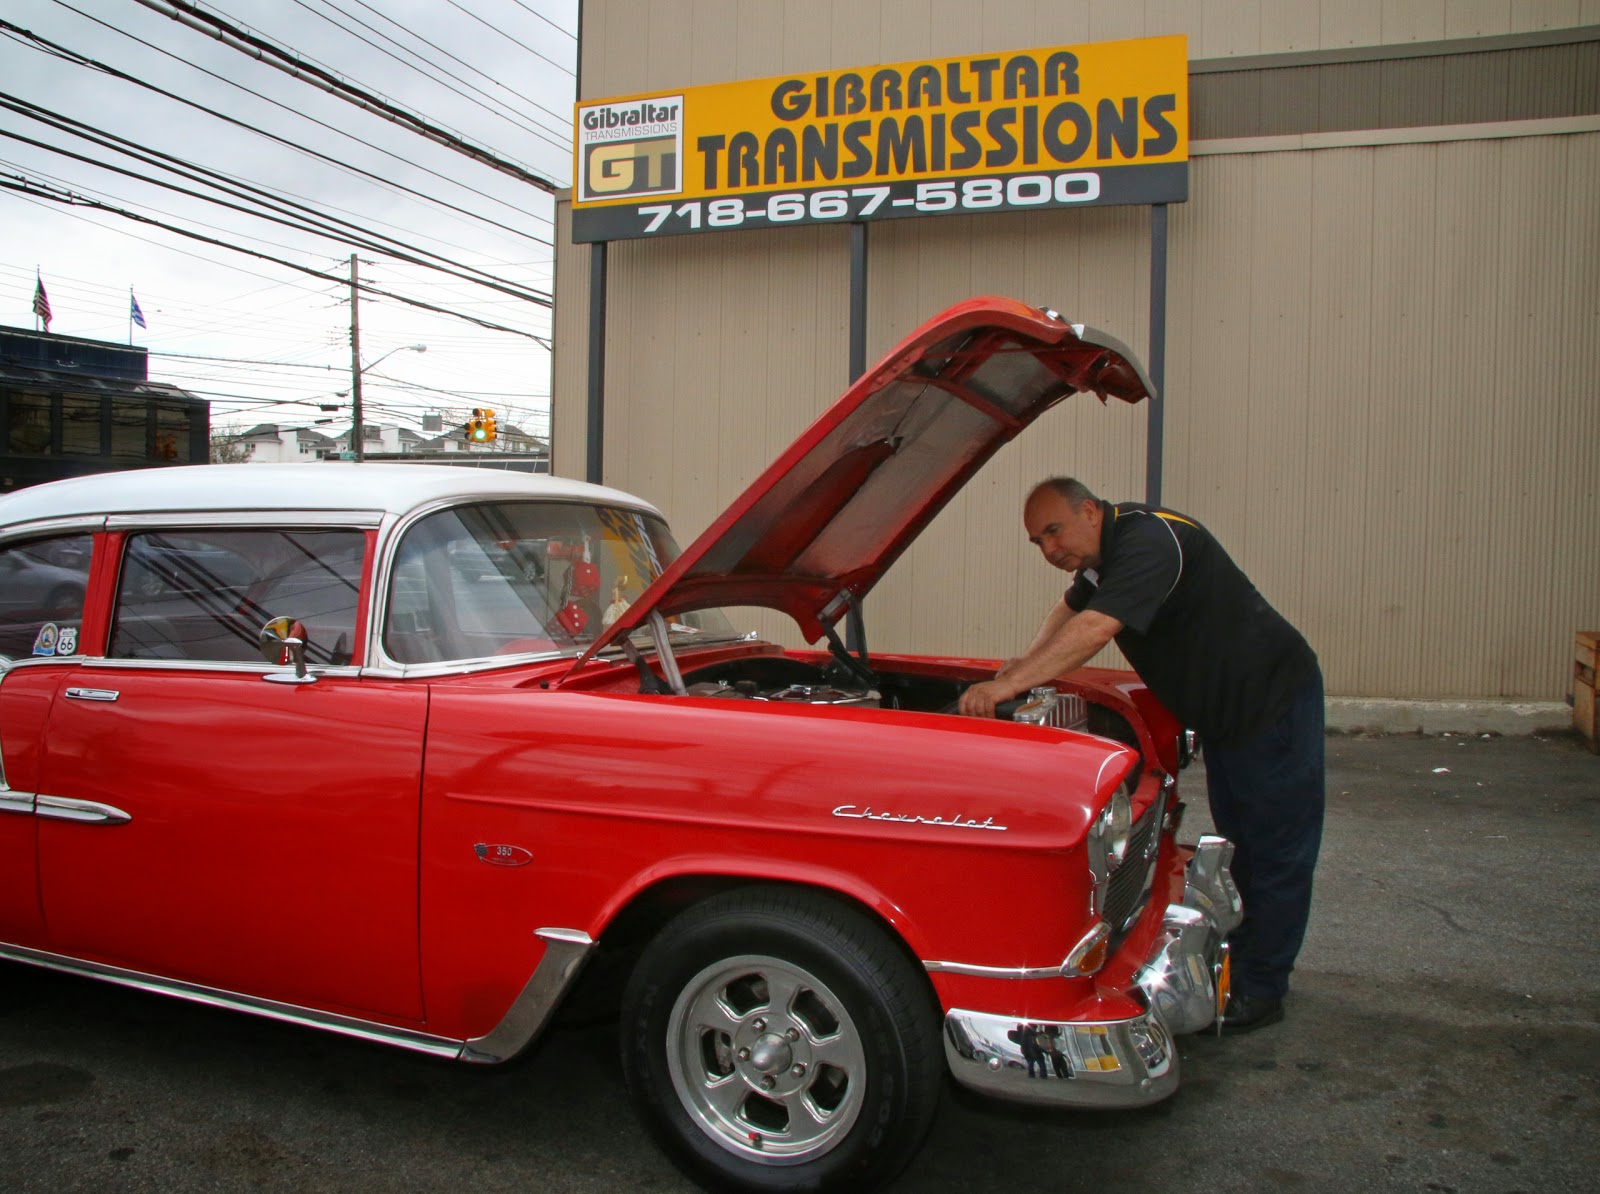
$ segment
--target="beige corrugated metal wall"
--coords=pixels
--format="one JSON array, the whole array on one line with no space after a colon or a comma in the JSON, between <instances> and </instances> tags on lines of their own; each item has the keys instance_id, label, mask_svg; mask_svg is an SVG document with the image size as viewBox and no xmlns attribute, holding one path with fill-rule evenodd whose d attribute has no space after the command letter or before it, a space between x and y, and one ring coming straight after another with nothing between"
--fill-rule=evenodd
<instances>
[{"instance_id":1,"label":"beige corrugated metal wall","mask_svg":"<svg viewBox=\"0 0 1600 1194\"><path fill-rule=\"evenodd\" d=\"M1573 630L1600 622L1600 402L1600 131L1487 139L1459 130L1412 130L1400 144L1354 144L1256 139L1196 144L1189 203L1171 208L1164 500L1203 519L1319 650L1334 694L1559 698L1567 691ZM843 229L803 228L613 243L610 250L605 480L661 504L686 542L845 387L849 258ZM1545 5L1182 3L1144 5L909 2L879 5L586 0L582 92L587 97L987 49L1186 31L1193 59L1487 35L1600 22L1600 0ZM1079 397L1005 449L894 569L868 603L873 649L1008 655L1022 646L1063 581L1022 540L1017 507L1033 479L1073 471L1109 497L1142 497L1146 411ZM1013 294L1114 332L1143 354L1148 350L1149 212L1136 207L885 222L869 226L869 361L942 306L977 293ZM554 448L558 472L583 475L588 248L566 244L565 205L558 252Z\"/></svg>"}]
</instances>

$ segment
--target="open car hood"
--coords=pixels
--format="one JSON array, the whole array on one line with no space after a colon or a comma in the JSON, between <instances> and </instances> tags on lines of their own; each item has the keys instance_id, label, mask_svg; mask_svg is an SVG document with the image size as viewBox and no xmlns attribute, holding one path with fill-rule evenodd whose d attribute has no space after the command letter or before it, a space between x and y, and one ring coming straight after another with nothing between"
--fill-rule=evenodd
<instances>
[{"instance_id":1,"label":"open car hood","mask_svg":"<svg viewBox=\"0 0 1600 1194\"><path fill-rule=\"evenodd\" d=\"M1136 402L1153 394L1142 367L1124 345L1104 333L1010 299L987 297L960 302L924 324L867 372L698 537L592 646L574 667L643 624L654 610L669 616L711 606L759 606L790 614L810 643L865 595L928 523L995 452L1056 403L1079 391Z\"/></svg>"}]
</instances>

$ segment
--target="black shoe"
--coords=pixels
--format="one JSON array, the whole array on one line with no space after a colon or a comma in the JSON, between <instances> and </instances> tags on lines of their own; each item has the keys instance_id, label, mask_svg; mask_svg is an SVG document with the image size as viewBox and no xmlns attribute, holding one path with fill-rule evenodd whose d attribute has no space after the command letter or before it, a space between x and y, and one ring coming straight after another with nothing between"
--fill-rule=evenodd
<instances>
[{"instance_id":1,"label":"black shoe","mask_svg":"<svg viewBox=\"0 0 1600 1194\"><path fill-rule=\"evenodd\" d=\"M1244 1032L1267 1026L1284 1019L1282 999L1233 994L1229 996L1223 1014L1221 1025L1223 1033Z\"/></svg>"}]
</instances>

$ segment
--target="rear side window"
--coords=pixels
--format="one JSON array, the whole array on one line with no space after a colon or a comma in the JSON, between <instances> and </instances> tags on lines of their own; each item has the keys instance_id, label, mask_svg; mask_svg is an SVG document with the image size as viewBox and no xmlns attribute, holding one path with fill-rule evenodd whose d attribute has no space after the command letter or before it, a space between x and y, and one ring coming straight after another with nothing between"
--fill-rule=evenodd
<instances>
[{"instance_id":1,"label":"rear side window","mask_svg":"<svg viewBox=\"0 0 1600 1194\"><path fill-rule=\"evenodd\" d=\"M366 539L362 532L341 530L198 530L131 534L126 541L120 572L109 655L114 658L260 663L259 636L264 625L275 617L290 617L305 624L307 663L336 666L351 663Z\"/></svg>"},{"instance_id":2,"label":"rear side window","mask_svg":"<svg viewBox=\"0 0 1600 1194\"><path fill-rule=\"evenodd\" d=\"M87 533L9 543L0 547L0 655L15 659L37 656L70 656L76 654L89 572L92 538Z\"/></svg>"}]
</instances>

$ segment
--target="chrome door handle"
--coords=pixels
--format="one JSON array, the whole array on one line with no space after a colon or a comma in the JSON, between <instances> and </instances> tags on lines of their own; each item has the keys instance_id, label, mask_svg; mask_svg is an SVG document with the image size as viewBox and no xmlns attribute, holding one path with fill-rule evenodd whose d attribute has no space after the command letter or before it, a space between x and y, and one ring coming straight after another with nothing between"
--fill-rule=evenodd
<instances>
[{"instance_id":1,"label":"chrome door handle","mask_svg":"<svg viewBox=\"0 0 1600 1194\"><path fill-rule=\"evenodd\" d=\"M84 823L121 824L131 821L131 815L109 804L39 794L35 799L35 812L37 816Z\"/></svg>"},{"instance_id":2,"label":"chrome door handle","mask_svg":"<svg viewBox=\"0 0 1600 1194\"><path fill-rule=\"evenodd\" d=\"M107 702L115 702L121 694L117 690L81 687L68 687L65 691L65 695L68 699Z\"/></svg>"}]
</instances>

